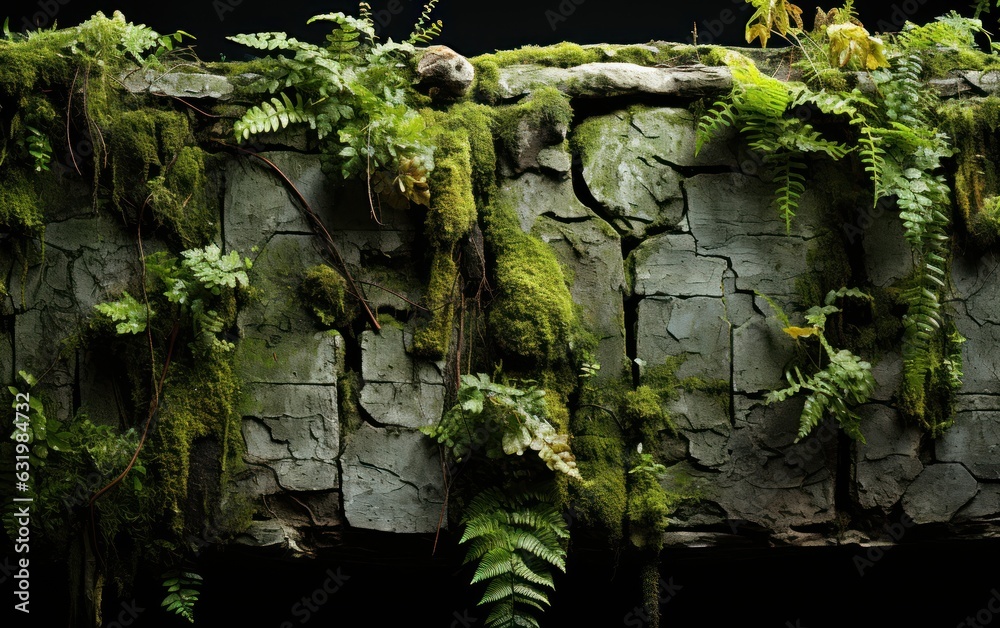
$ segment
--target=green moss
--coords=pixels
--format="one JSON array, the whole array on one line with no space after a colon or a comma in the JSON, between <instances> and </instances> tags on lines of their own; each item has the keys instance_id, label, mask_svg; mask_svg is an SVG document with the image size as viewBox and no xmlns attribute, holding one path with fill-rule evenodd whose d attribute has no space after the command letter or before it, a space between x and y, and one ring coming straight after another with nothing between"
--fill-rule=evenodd
<instances>
[{"instance_id":1,"label":"green moss","mask_svg":"<svg viewBox=\"0 0 1000 628\"><path fill-rule=\"evenodd\" d=\"M575 323L575 312L569 290L555 254L546 244L522 231L513 208L506 204L496 203L483 210L484 236L494 262L495 299L488 316L492 336L501 355L517 365L552 365L566 360L572 330Z\"/></svg>"},{"instance_id":2,"label":"green moss","mask_svg":"<svg viewBox=\"0 0 1000 628\"><path fill-rule=\"evenodd\" d=\"M983 203L978 212L971 217L968 226L969 235L973 237L979 246L983 248L990 248L1000 242L1000 196L991 196L984 199Z\"/></svg>"},{"instance_id":3,"label":"green moss","mask_svg":"<svg viewBox=\"0 0 1000 628\"><path fill-rule=\"evenodd\" d=\"M206 191L205 154L199 147L185 146L177 154L173 162L168 165L165 173L149 182L150 204L158 223L171 229L184 249L203 246L212 241L217 231L215 223L215 208L210 205Z\"/></svg>"},{"instance_id":4,"label":"green moss","mask_svg":"<svg viewBox=\"0 0 1000 628\"><path fill-rule=\"evenodd\" d=\"M493 120L493 109L487 106L470 102L463 102L452 107L446 112L445 123L451 127L464 129L468 140L473 192L479 204L485 204L494 194L496 186L496 156L492 130Z\"/></svg>"},{"instance_id":5,"label":"green moss","mask_svg":"<svg viewBox=\"0 0 1000 628\"><path fill-rule=\"evenodd\" d=\"M550 67L560 67L564 68L599 61L602 56L600 52L594 49L586 49L577 44L564 42L558 44L542 47L531 45L514 50L501 51L472 58L471 62L475 65L485 62L491 62L498 67L526 64L535 64Z\"/></svg>"},{"instance_id":6,"label":"green moss","mask_svg":"<svg viewBox=\"0 0 1000 628\"><path fill-rule=\"evenodd\" d=\"M615 419L606 411L592 407L578 409L573 418L572 425L573 440L572 445L583 482L572 485L571 490L572 503L581 523L606 536L613 546L623 538L623 529L627 500L626 472L625 468L623 434Z\"/></svg>"},{"instance_id":7,"label":"green moss","mask_svg":"<svg viewBox=\"0 0 1000 628\"><path fill-rule=\"evenodd\" d=\"M1000 69L1000 65L993 56L978 50L968 48L941 47L924 50L921 57L923 63L925 79L947 78L953 70L991 70Z\"/></svg>"},{"instance_id":8,"label":"green moss","mask_svg":"<svg viewBox=\"0 0 1000 628\"><path fill-rule=\"evenodd\" d=\"M307 269L300 287L300 291L308 307L324 326L343 327L350 323L352 313L345 302L346 288L346 280L329 265L318 265Z\"/></svg>"},{"instance_id":9,"label":"green moss","mask_svg":"<svg viewBox=\"0 0 1000 628\"><path fill-rule=\"evenodd\" d=\"M516 104L499 107L495 110L493 133L509 157L518 153L519 129L523 126L529 129L548 129L562 127L568 129L572 121L573 113L568 97L554 87L547 86L536 89L526 100Z\"/></svg>"},{"instance_id":10,"label":"green moss","mask_svg":"<svg viewBox=\"0 0 1000 628\"><path fill-rule=\"evenodd\" d=\"M500 70L496 61L489 57L477 57L470 60L475 70L475 80L470 92L476 100L491 105L495 105L501 100L500 81Z\"/></svg>"},{"instance_id":11,"label":"green moss","mask_svg":"<svg viewBox=\"0 0 1000 628\"><path fill-rule=\"evenodd\" d=\"M40 228L43 224L43 211L40 201L40 196L36 190L34 182L21 172L17 170L10 169L0 177L0 227L11 230L34 230Z\"/></svg>"},{"instance_id":12,"label":"green moss","mask_svg":"<svg viewBox=\"0 0 1000 628\"><path fill-rule=\"evenodd\" d=\"M235 409L239 406L240 384L235 374L231 355L210 352L200 359L172 365L166 380L159 418L153 440L153 460L156 472L156 486L162 497L160 504L165 520L174 534L181 536L185 530L185 515L191 511L192 505L187 503L191 447L195 440L211 437L221 448L221 456L219 462L220 484L225 487L232 476L242 468L245 445L242 438L240 413Z\"/></svg>"},{"instance_id":13,"label":"green moss","mask_svg":"<svg viewBox=\"0 0 1000 628\"><path fill-rule=\"evenodd\" d=\"M664 398L648 385L640 385L636 389L625 394L623 406L623 421L627 430L639 435L640 441L650 446L658 441L659 432L668 428L673 432L673 427L663 407Z\"/></svg>"},{"instance_id":14,"label":"green moss","mask_svg":"<svg viewBox=\"0 0 1000 628\"><path fill-rule=\"evenodd\" d=\"M413 354L433 359L442 359L447 353L452 335L458 282L458 270L453 258L452 250L448 249L435 251L431 264L430 276L424 301L426 307L431 313L431 320L419 327L414 335Z\"/></svg>"}]
</instances>

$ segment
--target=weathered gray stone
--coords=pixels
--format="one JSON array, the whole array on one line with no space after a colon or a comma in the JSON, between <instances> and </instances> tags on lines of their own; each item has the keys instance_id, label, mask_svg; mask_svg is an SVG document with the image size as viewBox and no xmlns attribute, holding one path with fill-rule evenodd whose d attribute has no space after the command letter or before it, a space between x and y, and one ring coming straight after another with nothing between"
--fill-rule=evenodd
<instances>
[{"instance_id":1,"label":"weathered gray stone","mask_svg":"<svg viewBox=\"0 0 1000 628\"><path fill-rule=\"evenodd\" d=\"M574 193L571 182L556 180L547 176L528 172L514 179L506 179L501 183L498 198L500 203L508 203L514 208L523 231L530 232L539 216L549 214L561 219L583 219L593 216L589 209L581 203Z\"/></svg>"},{"instance_id":2,"label":"weathered gray stone","mask_svg":"<svg viewBox=\"0 0 1000 628\"><path fill-rule=\"evenodd\" d=\"M834 479L827 461L835 459L836 438L822 439L812 435L793 445L803 402L797 398L769 406L736 394L734 398L736 423L726 448L730 453L727 462L713 482L714 499L726 512L729 519L748 521L778 532L794 526L832 521L835 516Z\"/></svg>"},{"instance_id":3,"label":"weathered gray stone","mask_svg":"<svg viewBox=\"0 0 1000 628\"><path fill-rule=\"evenodd\" d=\"M880 357L872 365L872 375L876 384L875 389L870 398L873 401L888 401L892 399L899 389L902 382L903 370L903 359L898 351L889 351Z\"/></svg>"},{"instance_id":4,"label":"weathered gray stone","mask_svg":"<svg viewBox=\"0 0 1000 628\"><path fill-rule=\"evenodd\" d=\"M68 337L80 323L79 315L58 310L53 307L45 308L44 302L40 302L26 312L16 315L14 325L14 373L23 371L41 379L31 392L44 402L46 416L65 422L74 417L74 392L76 368L76 356L72 353L63 356L61 341ZM24 387L23 383L18 377L17 386Z\"/></svg>"},{"instance_id":5,"label":"weathered gray stone","mask_svg":"<svg viewBox=\"0 0 1000 628\"><path fill-rule=\"evenodd\" d=\"M572 157L569 152L561 146L545 148L539 151L537 157L537 164L544 170L550 171L564 178L568 176L572 165Z\"/></svg>"},{"instance_id":6,"label":"weathered gray stone","mask_svg":"<svg viewBox=\"0 0 1000 628\"><path fill-rule=\"evenodd\" d=\"M624 310L622 295L626 289L619 236L606 222L597 217L578 222L561 222L542 215L536 222L533 232L554 249L559 260L572 278L570 293L579 310L580 319L584 326L598 337L598 347L595 357L602 366L599 377L618 378L626 361L624 322Z\"/></svg>"},{"instance_id":7,"label":"weathered gray stone","mask_svg":"<svg viewBox=\"0 0 1000 628\"><path fill-rule=\"evenodd\" d=\"M638 306L637 341L637 356L649 366L663 364L669 356L683 355L686 359L676 372L679 379L694 376L711 379L728 379L730 372L730 341L729 326L725 319L725 308L721 298L693 297L684 299L673 297L652 297L641 300Z\"/></svg>"},{"instance_id":8,"label":"weathered gray stone","mask_svg":"<svg viewBox=\"0 0 1000 628\"><path fill-rule=\"evenodd\" d=\"M228 161L225 170L226 183L223 214L224 222L224 237L227 250L236 250L245 255L250 255L254 247L262 249L274 232L313 234L313 229L302 210L293 199L283 181L270 167L256 158L247 157ZM323 172L319 157L291 152L268 152L261 155L274 162L293 182L313 207L322 207L333 204L334 194L331 183Z\"/></svg>"},{"instance_id":9,"label":"weathered gray stone","mask_svg":"<svg viewBox=\"0 0 1000 628\"><path fill-rule=\"evenodd\" d=\"M693 460L703 467L720 467L729 460L729 453L726 447L732 430L729 413L729 396L728 392L714 394L697 390L690 391L680 390L677 398L668 404L668 412L679 433L688 441L688 453Z\"/></svg>"},{"instance_id":10,"label":"weathered gray stone","mask_svg":"<svg viewBox=\"0 0 1000 628\"><path fill-rule=\"evenodd\" d=\"M911 482L919 475L923 468L919 459L921 432L915 425L905 425L895 410L887 406L879 404L866 404L857 409L862 419L861 428L867 443L856 443L857 459L855 467L855 493L858 504L864 508L880 508L887 512L897 503Z\"/></svg>"},{"instance_id":11,"label":"weathered gray stone","mask_svg":"<svg viewBox=\"0 0 1000 628\"><path fill-rule=\"evenodd\" d=\"M297 491L315 491L339 488L337 461L339 450L339 423L337 411L337 386L279 385L257 383L249 386L248 401L243 409L243 432L247 447L246 457L249 463L266 466L273 470L277 484L281 489Z\"/></svg>"},{"instance_id":12,"label":"weathered gray stone","mask_svg":"<svg viewBox=\"0 0 1000 628\"><path fill-rule=\"evenodd\" d=\"M935 441L935 456L938 461L960 463L979 480L1000 480L1000 397L986 396L958 395L955 402L956 412L954 425Z\"/></svg>"},{"instance_id":13,"label":"weathered gray stone","mask_svg":"<svg viewBox=\"0 0 1000 628\"><path fill-rule=\"evenodd\" d=\"M1000 286L993 276L1000 264L1000 256L994 251L977 258L957 255L951 267L953 281L955 288L955 298L964 300L968 316L979 324L1000 324Z\"/></svg>"},{"instance_id":14,"label":"weathered gray stone","mask_svg":"<svg viewBox=\"0 0 1000 628\"><path fill-rule=\"evenodd\" d=\"M1000 325L989 323L980 325L972 318L964 314L962 307L957 307L959 313L955 319L955 326L966 340L962 345L963 392L981 394L1000 394L1000 379L996 376L1000 371L1000 352L996 351L996 347L1000 346Z\"/></svg>"},{"instance_id":15,"label":"weathered gray stone","mask_svg":"<svg viewBox=\"0 0 1000 628\"><path fill-rule=\"evenodd\" d=\"M399 533L423 533L434 532L442 518L444 503L443 479L437 447L431 440L419 432L396 428L383 429L364 424L357 431L345 436L346 447L342 457L344 511L349 524L353 527Z\"/></svg>"},{"instance_id":16,"label":"weathered gray stone","mask_svg":"<svg viewBox=\"0 0 1000 628\"><path fill-rule=\"evenodd\" d=\"M628 263L633 270L634 283L633 293L643 296L723 296L722 278L727 268L726 260L718 257L697 256L695 240L690 234L663 234L646 239L630 255Z\"/></svg>"},{"instance_id":17,"label":"weathered gray stone","mask_svg":"<svg viewBox=\"0 0 1000 628\"><path fill-rule=\"evenodd\" d=\"M444 409L443 363L436 363L412 358L406 351L407 344L413 340L402 328L384 327L380 332L366 331L362 334L362 376L364 385L360 393L361 405L377 424L417 428L433 423L440 419Z\"/></svg>"},{"instance_id":18,"label":"weathered gray stone","mask_svg":"<svg viewBox=\"0 0 1000 628\"><path fill-rule=\"evenodd\" d=\"M336 331L292 334L274 330L268 333L250 332L236 344L236 358L238 372L245 381L266 383L325 384L335 384L343 363L343 339Z\"/></svg>"},{"instance_id":19,"label":"weathered gray stone","mask_svg":"<svg viewBox=\"0 0 1000 628\"><path fill-rule=\"evenodd\" d=\"M474 78L474 69L471 63L464 57L446 46L436 45L428 47L420 58L417 65L418 87L435 98L452 99L460 98L465 95L471 85Z\"/></svg>"},{"instance_id":20,"label":"weathered gray stone","mask_svg":"<svg viewBox=\"0 0 1000 628\"><path fill-rule=\"evenodd\" d=\"M517 122L514 142L508 151L501 153L501 161L502 173L505 177L511 177L529 170L539 170L542 166L539 157L542 152L556 150L565 151L564 145L568 130L564 123L544 118L541 121L526 117Z\"/></svg>"},{"instance_id":21,"label":"weathered gray stone","mask_svg":"<svg viewBox=\"0 0 1000 628\"><path fill-rule=\"evenodd\" d=\"M731 74L728 68L697 65L669 67L645 67L627 63L609 62L586 64L569 68L544 67L532 65L514 65L501 68L499 80L500 96L506 100L526 95L538 87L548 85L553 86L574 98L605 98L629 95L643 95L676 96L684 98L695 98L722 94L730 89L732 82Z\"/></svg>"},{"instance_id":22,"label":"weathered gray stone","mask_svg":"<svg viewBox=\"0 0 1000 628\"><path fill-rule=\"evenodd\" d=\"M146 70L136 69L123 74L121 80L124 87L133 93L148 92L153 94L184 98L209 98L217 100L227 100L233 92L233 86L226 77L207 73L162 72L151 69Z\"/></svg>"},{"instance_id":23,"label":"weathered gray stone","mask_svg":"<svg viewBox=\"0 0 1000 628\"><path fill-rule=\"evenodd\" d=\"M795 356L795 341L781 330L781 325L771 314L771 310L763 300L755 299L759 310L769 313L767 317L757 314L746 323L733 330L733 386L736 391L751 393L764 392L786 387L785 368Z\"/></svg>"},{"instance_id":24,"label":"weathered gray stone","mask_svg":"<svg viewBox=\"0 0 1000 628\"><path fill-rule=\"evenodd\" d=\"M977 494L978 483L961 464L943 463L927 466L909 486L902 498L903 510L918 524L945 522L950 521L957 511Z\"/></svg>"},{"instance_id":25,"label":"weathered gray stone","mask_svg":"<svg viewBox=\"0 0 1000 628\"><path fill-rule=\"evenodd\" d=\"M247 529L238 535L235 539L235 544L266 548L271 547L285 549L295 547L298 535L292 527L284 525L281 521L272 519L253 521Z\"/></svg>"},{"instance_id":26,"label":"weathered gray stone","mask_svg":"<svg viewBox=\"0 0 1000 628\"><path fill-rule=\"evenodd\" d=\"M976 519L994 519L1000 515L1000 484L992 483L979 483L979 488L975 497L958 511L952 520L958 522Z\"/></svg>"},{"instance_id":27,"label":"weathered gray stone","mask_svg":"<svg viewBox=\"0 0 1000 628\"><path fill-rule=\"evenodd\" d=\"M905 240L902 222L896 213L878 208L871 210L866 207L864 216L869 219L863 222L863 241L865 270L869 280L874 286L887 287L894 283L911 275L913 271L913 261L910 244ZM859 221L864 220L859 216Z\"/></svg>"},{"instance_id":28,"label":"weathered gray stone","mask_svg":"<svg viewBox=\"0 0 1000 628\"><path fill-rule=\"evenodd\" d=\"M742 291L757 290L784 304L796 298L796 280L812 271L808 262L809 247L807 241L825 232L820 226L823 214L821 195L808 190L801 196L799 208L787 234L785 223L771 205L773 190L759 180L739 174L702 174L686 179L684 184L688 201L688 220L700 254L720 256L729 260L736 275L736 287Z\"/></svg>"},{"instance_id":29,"label":"weathered gray stone","mask_svg":"<svg viewBox=\"0 0 1000 628\"><path fill-rule=\"evenodd\" d=\"M684 209L684 199L680 184L682 176L664 162L660 152L669 152L669 147L663 147L645 137L631 125L631 114L621 111L610 115L586 120L574 131L575 137L586 138L580 145L583 179L594 198L613 218L615 228L624 234L642 237L650 227L672 227L680 222Z\"/></svg>"},{"instance_id":30,"label":"weathered gray stone","mask_svg":"<svg viewBox=\"0 0 1000 628\"><path fill-rule=\"evenodd\" d=\"M695 155L697 120L689 110L678 108L642 108L634 108L631 120L632 136L636 130L640 136L639 143L645 143L649 148L649 154L657 156L657 161L661 160L674 166L690 167L695 166L736 166L736 156L729 141L735 135L730 128L704 144L699 152Z\"/></svg>"}]
</instances>

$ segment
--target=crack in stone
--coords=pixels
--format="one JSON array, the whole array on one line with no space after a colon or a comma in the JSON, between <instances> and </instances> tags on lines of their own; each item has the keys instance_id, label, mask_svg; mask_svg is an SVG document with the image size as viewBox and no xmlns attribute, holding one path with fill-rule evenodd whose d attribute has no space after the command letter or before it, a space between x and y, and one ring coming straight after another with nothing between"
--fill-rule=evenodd
<instances>
[{"instance_id":1,"label":"crack in stone","mask_svg":"<svg viewBox=\"0 0 1000 628\"><path fill-rule=\"evenodd\" d=\"M399 474L389 469L384 468L377 465L366 462L360 459L360 457L356 457L358 465L364 467L387 473L396 478L403 484L412 487L420 496L420 490L418 486L412 482L405 479ZM404 487L401 486L389 492L394 492Z\"/></svg>"}]
</instances>

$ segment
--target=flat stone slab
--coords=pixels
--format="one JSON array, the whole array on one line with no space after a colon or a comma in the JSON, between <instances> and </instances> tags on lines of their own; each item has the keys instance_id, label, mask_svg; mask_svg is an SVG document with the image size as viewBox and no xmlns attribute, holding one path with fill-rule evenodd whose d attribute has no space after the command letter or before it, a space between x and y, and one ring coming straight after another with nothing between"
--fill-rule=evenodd
<instances>
[{"instance_id":1,"label":"flat stone slab","mask_svg":"<svg viewBox=\"0 0 1000 628\"><path fill-rule=\"evenodd\" d=\"M919 427L905 424L895 409L881 404L866 404L857 409L862 419L861 428L867 443L856 443L855 484L854 488L855 498L862 508L880 508L887 512L899 501L906 489L924 468L919 456L922 435Z\"/></svg>"},{"instance_id":2,"label":"flat stone slab","mask_svg":"<svg viewBox=\"0 0 1000 628\"><path fill-rule=\"evenodd\" d=\"M918 524L947 522L967 503L977 494L978 483L963 465L952 463L941 463L927 466L909 486L903 496L902 503L904 511Z\"/></svg>"},{"instance_id":3,"label":"flat stone slab","mask_svg":"<svg viewBox=\"0 0 1000 628\"><path fill-rule=\"evenodd\" d=\"M788 385L785 376L785 368L795 356L795 341L781 330L781 325L774 317L772 311L763 300L755 298L759 310L767 313L767 317L756 314L743 324L733 330L733 382L734 390L749 393L760 393L783 388Z\"/></svg>"},{"instance_id":4,"label":"flat stone slab","mask_svg":"<svg viewBox=\"0 0 1000 628\"><path fill-rule=\"evenodd\" d=\"M627 261L634 279L633 293L642 296L723 296L722 278L727 268L727 261L719 257L698 256L695 238L689 234L664 234L645 239L631 254Z\"/></svg>"},{"instance_id":5,"label":"flat stone slab","mask_svg":"<svg viewBox=\"0 0 1000 628\"><path fill-rule=\"evenodd\" d=\"M538 87L550 85L575 98L605 98L629 95L677 96L691 99L726 93L731 87L733 81L728 67L711 67L698 64L670 67L648 67L618 62L584 64L569 68L546 67L531 65L515 65L501 68L499 77L500 95L506 100L526 95Z\"/></svg>"},{"instance_id":6,"label":"flat stone slab","mask_svg":"<svg viewBox=\"0 0 1000 628\"><path fill-rule=\"evenodd\" d=\"M414 359L406 351L409 333L400 328L385 326L380 332L364 331L361 338L362 354L362 377L365 383L360 392L360 404L377 424L416 428L434 423L440 419L444 410L445 389L443 379L443 363Z\"/></svg>"},{"instance_id":7,"label":"flat stone slab","mask_svg":"<svg viewBox=\"0 0 1000 628\"><path fill-rule=\"evenodd\" d=\"M984 395L957 395L955 404L956 412L954 425L935 441L935 456L938 461L960 463L979 480L1000 480L1000 397Z\"/></svg>"},{"instance_id":8,"label":"flat stone slab","mask_svg":"<svg viewBox=\"0 0 1000 628\"><path fill-rule=\"evenodd\" d=\"M226 100L232 95L234 88L226 77L207 73L160 72L155 70L136 70L125 73L122 77L122 84L130 91L135 93L148 92L157 95L163 95L184 98L208 98L216 100Z\"/></svg>"},{"instance_id":9,"label":"flat stone slab","mask_svg":"<svg viewBox=\"0 0 1000 628\"><path fill-rule=\"evenodd\" d=\"M637 341L637 357L643 360L650 367L665 363L668 357L681 355L687 357L676 373L679 378L694 376L710 379L730 379L730 341L729 326L725 319L725 307L721 298L693 297L683 299L675 297L651 297L641 300L638 306Z\"/></svg>"},{"instance_id":10,"label":"flat stone slab","mask_svg":"<svg viewBox=\"0 0 1000 628\"><path fill-rule=\"evenodd\" d=\"M342 457L344 510L349 525L358 528L399 533L427 533L437 531L438 524L447 520L447 516L442 517L444 498L442 471L437 447L431 439L416 431L397 428L378 428L365 424L356 431L345 436L346 447Z\"/></svg>"},{"instance_id":11,"label":"flat stone slab","mask_svg":"<svg viewBox=\"0 0 1000 628\"><path fill-rule=\"evenodd\" d=\"M550 214L559 219L569 220L591 218L593 213L581 203L574 192L571 182L532 172L527 172L516 178L502 180L498 194L500 201L510 203L518 217L519 223L523 232L530 233L537 219L544 214Z\"/></svg>"},{"instance_id":12,"label":"flat stone slab","mask_svg":"<svg viewBox=\"0 0 1000 628\"><path fill-rule=\"evenodd\" d=\"M273 469L277 484L281 489L295 491L317 491L339 488L339 473L337 463L339 452L339 427L336 386L257 384L248 385L247 403L243 407L243 432L247 447L247 462L263 465Z\"/></svg>"}]
</instances>

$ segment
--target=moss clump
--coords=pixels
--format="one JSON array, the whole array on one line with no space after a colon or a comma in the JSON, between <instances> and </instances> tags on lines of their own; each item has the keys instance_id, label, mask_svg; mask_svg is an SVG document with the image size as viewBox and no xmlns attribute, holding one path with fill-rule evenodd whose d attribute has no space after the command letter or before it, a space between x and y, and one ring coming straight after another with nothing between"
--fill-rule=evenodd
<instances>
[{"instance_id":1,"label":"moss clump","mask_svg":"<svg viewBox=\"0 0 1000 628\"><path fill-rule=\"evenodd\" d=\"M32 230L41 227L43 223L43 211L39 201L39 195L32 180L18 170L11 170L0 176L0 227L10 230Z\"/></svg>"},{"instance_id":2,"label":"moss clump","mask_svg":"<svg viewBox=\"0 0 1000 628\"><path fill-rule=\"evenodd\" d=\"M432 359L442 359L447 353L452 335L455 310L455 301L458 295L458 268L454 261L452 249L435 251L432 259L425 303L431 315L430 320L419 327L414 335L412 350L414 354Z\"/></svg>"},{"instance_id":3,"label":"moss clump","mask_svg":"<svg viewBox=\"0 0 1000 628\"><path fill-rule=\"evenodd\" d=\"M501 100L500 83L500 69L495 60L489 57L477 57L470 60L475 70L475 81L470 92L476 100L491 105L496 105Z\"/></svg>"},{"instance_id":4,"label":"moss clump","mask_svg":"<svg viewBox=\"0 0 1000 628\"><path fill-rule=\"evenodd\" d=\"M496 186L496 157L493 133L493 109L487 106L470 102L463 102L452 107L445 113L445 125L464 130L468 138L473 194L480 205L486 204L495 192Z\"/></svg>"},{"instance_id":5,"label":"moss clump","mask_svg":"<svg viewBox=\"0 0 1000 628\"><path fill-rule=\"evenodd\" d=\"M469 60L475 65L485 62L491 62L498 67L527 64L566 68L593 62L601 60L602 55L597 49L586 49L578 44L565 42L543 47L531 45L514 50L500 51L495 53L477 56Z\"/></svg>"},{"instance_id":6,"label":"moss clump","mask_svg":"<svg viewBox=\"0 0 1000 628\"><path fill-rule=\"evenodd\" d=\"M203 246L210 242L216 231L214 216L206 195L205 152L198 147L184 146L164 173L149 182L150 203L158 223L171 228L185 249Z\"/></svg>"},{"instance_id":7,"label":"moss clump","mask_svg":"<svg viewBox=\"0 0 1000 628\"><path fill-rule=\"evenodd\" d=\"M346 280L329 265L318 265L307 269L300 286L300 291L308 307L323 325L334 327L343 327L350 323L351 313L345 301L346 289Z\"/></svg>"},{"instance_id":8,"label":"moss clump","mask_svg":"<svg viewBox=\"0 0 1000 628\"><path fill-rule=\"evenodd\" d=\"M522 231L513 208L503 203L494 203L483 211L485 241L494 260L494 276L495 296L488 317L493 339L501 355L521 367L530 365L543 368L566 360L571 332L575 322L575 310L562 270L552 250L540 240Z\"/></svg>"},{"instance_id":9,"label":"moss clump","mask_svg":"<svg viewBox=\"0 0 1000 628\"><path fill-rule=\"evenodd\" d=\"M663 406L664 399L654 389L647 385L640 385L635 390L629 391L625 394L623 404L623 422L627 430L639 435L640 442L652 445L658 441L659 432L665 429L675 430Z\"/></svg>"},{"instance_id":10,"label":"moss clump","mask_svg":"<svg viewBox=\"0 0 1000 628\"><path fill-rule=\"evenodd\" d=\"M973 237L979 246L983 248L989 248L1000 242L1000 196L990 196L985 199L979 210L971 218L968 225L969 234Z\"/></svg>"},{"instance_id":11,"label":"moss clump","mask_svg":"<svg viewBox=\"0 0 1000 628\"><path fill-rule=\"evenodd\" d=\"M986 248L994 242L991 214L995 215L996 203L990 200L1000 194L1000 185L996 165L1000 159L1000 143L996 138L996 132L1000 125L1000 98L992 96L983 99L974 99L949 102L939 109L944 129L952 138L957 150L955 155L956 163L954 178L955 201L971 243L978 248Z\"/></svg>"},{"instance_id":12,"label":"moss clump","mask_svg":"<svg viewBox=\"0 0 1000 628\"><path fill-rule=\"evenodd\" d=\"M564 133L572 123L573 113L568 97L554 87L546 86L537 89L526 99L522 102L497 108L495 112L493 133L509 157L518 154L521 129L540 130L544 133L561 129Z\"/></svg>"}]
</instances>

